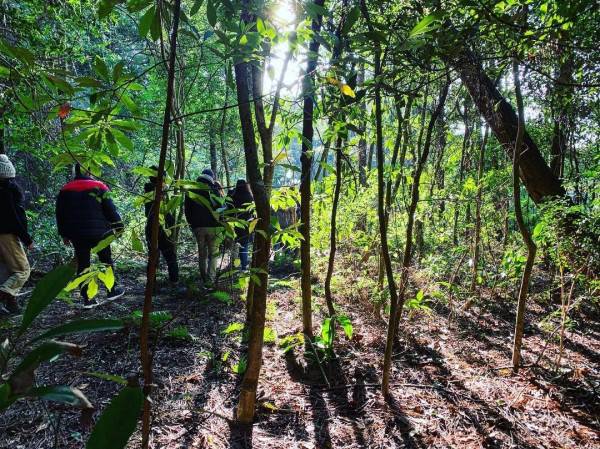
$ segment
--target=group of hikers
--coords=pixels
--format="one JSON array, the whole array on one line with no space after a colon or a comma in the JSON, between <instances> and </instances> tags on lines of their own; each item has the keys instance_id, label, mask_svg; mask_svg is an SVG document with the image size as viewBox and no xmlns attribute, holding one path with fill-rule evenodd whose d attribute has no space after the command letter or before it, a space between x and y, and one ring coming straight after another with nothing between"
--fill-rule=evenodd
<instances>
[{"instance_id":1,"label":"group of hikers","mask_svg":"<svg viewBox=\"0 0 600 449\"><path fill-rule=\"evenodd\" d=\"M211 169L205 169L197 179L197 186L186 193L184 204L185 217L197 242L200 280L200 288L211 288L215 282L219 250L224 234L219 214L229 210L238 222L234 236L228 244L233 247L231 259L236 261L239 255L241 270L247 270L249 247L252 238L247 223L253 219L253 197L248 183L243 179L238 180L234 188L228 191L226 195ZM101 264L114 267L110 244L99 244L112 235L120 235L125 227L110 194L110 190L105 183L92 177L88 171L76 164L74 170L74 178L62 187L56 199L56 219L58 232L65 245L73 246L78 276L90 268L92 251L97 247L96 253ZM30 277L30 267L25 250L33 249L33 240L28 231L23 192L15 181L16 169L6 154L0 154L0 209L2 216L0 223L0 315L15 314L20 312L18 297L20 290ZM167 264L169 281L174 284L179 283L179 270L174 239L176 220L172 213L166 212L160 223L158 239L158 248ZM145 229L146 240L150 248L151 226L154 215L151 191L156 189L156 176L150 176L144 187L146 224ZM97 305L96 300L89 295L85 281L80 290L84 307L88 308ZM116 299L124 294L124 289L116 282L107 292L106 300Z\"/></svg>"}]
</instances>

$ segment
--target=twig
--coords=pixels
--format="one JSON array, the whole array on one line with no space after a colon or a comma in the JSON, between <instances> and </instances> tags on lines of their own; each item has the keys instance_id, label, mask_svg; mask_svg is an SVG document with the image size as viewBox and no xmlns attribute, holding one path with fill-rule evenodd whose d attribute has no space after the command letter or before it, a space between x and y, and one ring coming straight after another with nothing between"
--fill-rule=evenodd
<instances>
[{"instance_id":1,"label":"twig","mask_svg":"<svg viewBox=\"0 0 600 449\"><path fill-rule=\"evenodd\" d=\"M316 359L322 375L324 380L328 387L329 388L331 388L331 386L330 382L329 382L324 370L317 352L314 346L310 337L310 336L305 335L305 340L309 342L312 351Z\"/></svg>"}]
</instances>

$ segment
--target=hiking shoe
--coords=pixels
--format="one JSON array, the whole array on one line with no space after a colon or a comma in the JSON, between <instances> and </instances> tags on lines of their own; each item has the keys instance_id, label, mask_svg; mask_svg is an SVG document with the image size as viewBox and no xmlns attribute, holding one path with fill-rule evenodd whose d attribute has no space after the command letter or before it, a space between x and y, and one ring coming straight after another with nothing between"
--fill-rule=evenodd
<instances>
[{"instance_id":1,"label":"hiking shoe","mask_svg":"<svg viewBox=\"0 0 600 449\"><path fill-rule=\"evenodd\" d=\"M21 312L21 310L18 304L16 297L15 297L4 291L0 291L0 301L6 310L11 314L17 314Z\"/></svg>"},{"instance_id":2,"label":"hiking shoe","mask_svg":"<svg viewBox=\"0 0 600 449\"><path fill-rule=\"evenodd\" d=\"M113 289L108 292L107 293L107 298L106 298L108 301L117 299L124 295L125 291L123 288L115 286Z\"/></svg>"}]
</instances>

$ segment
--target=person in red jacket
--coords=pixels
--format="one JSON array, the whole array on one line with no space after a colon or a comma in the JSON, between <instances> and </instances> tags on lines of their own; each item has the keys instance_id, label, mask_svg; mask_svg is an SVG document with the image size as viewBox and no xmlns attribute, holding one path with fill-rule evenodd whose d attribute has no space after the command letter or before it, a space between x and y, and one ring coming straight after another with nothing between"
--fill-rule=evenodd
<instances>
[{"instance_id":1,"label":"person in red jacket","mask_svg":"<svg viewBox=\"0 0 600 449\"><path fill-rule=\"evenodd\" d=\"M77 263L77 271L78 275L90 267L92 249L112 234L120 234L123 229L123 223L110 196L108 187L102 182L82 174L81 168L78 163L75 168L75 178L63 186L57 198L56 205L56 217L59 233L65 244L73 246ZM97 252L100 262L114 268L110 244ZM112 289L107 292L107 299L116 299L124 294L124 290L115 283ZM87 293L87 284L80 289L86 307L91 307L97 304Z\"/></svg>"},{"instance_id":2,"label":"person in red jacket","mask_svg":"<svg viewBox=\"0 0 600 449\"><path fill-rule=\"evenodd\" d=\"M5 280L0 280L0 314L19 313L20 309L17 300L17 296L21 288L29 278L30 272L30 266L24 248L31 249L34 245L27 228L27 220L23 204L23 194L19 186L15 181L16 170L6 154L0 154L0 213L2 217L0 221L0 264L8 276Z\"/></svg>"}]
</instances>

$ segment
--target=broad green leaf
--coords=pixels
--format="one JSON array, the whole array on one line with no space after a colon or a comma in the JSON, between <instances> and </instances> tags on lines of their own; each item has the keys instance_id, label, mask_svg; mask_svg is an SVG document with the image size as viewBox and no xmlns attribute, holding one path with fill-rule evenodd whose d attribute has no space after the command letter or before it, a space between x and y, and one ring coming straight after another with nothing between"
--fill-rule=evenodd
<instances>
[{"instance_id":1,"label":"broad green leaf","mask_svg":"<svg viewBox=\"0 0 600 449\"><path fill-rule=\"evenodd\" d=\"M106 64L103 59L96 55L94 59L93 66L93 68L96 74L106 81L109 81L110 79L107 65Z\"/></svg>"},{"instance_id":2,"label":"broad green leaf","mask_svg":"<svg viewBox=\"0 0 600 449\"><path fill-rule=\"evenodd\" d=\"M80 347L69 343L54 341L50 341L40 345L27 354L15 369L10 377L9 382L15 393L21 393L28 391L34 380L33 373L42 362L53 359L66 351L76 355L80 355Z\"/></svg>"},{"instance_id":3,"label":"broad green leaf","mask_svg":"<svg viewBox=\"0 0 600 449\"><path fill-rule=\"evenodd\" d=\"M19 333L23 333L28 328L31 323L56 297L68 283L75 273L75 268L71 265L62 265L53 270L41 279L37 284L27 304L26 310L23 315Z\"/></svg>"},{"instance_id":4,"label":"broad green leaf","mask_svg":"<svg viewBox=\"0 0 600 449\"><path fill-rule=\"evenodd\" d=\"M207 19L209 24L214 28L217 22L217 17L216 6L214 0L208 0L207 5Z\"/></svg>"},{"instance_id":5,"label":"broad green leaf","mask_svg":"<svg viewBox=\"0 0 600 449\"><path fill-rule=\"evenodd\" d=\"M127 3L127 8L129 12L137 12L142 10L155 1L153 0L129 0Z\"/></svg>"},{"instance_id":6,"label":"broad green leaf","mask_svg":"<svg viewBox=\"0 0 600 449\"><path fill-rule=\"evenodd\" d=\"M49 401L67 404L76 407L83 409L92 409L93 407L89 400L86 397L79 389L67 386L56 385L54 386L44 386L33 388L24 395L28 397L33 397Z\"/></svg>"},{"instance_id":7,"label":"broad green leaf","mask_svg":"<svg viewBox=\"0 0 600 449\"><path fill-rule=\"evenodd\" d=\"M118 319L81 319L59 326L53 328L36 337L32 342L80 332L97 332L109 330L118 330L123 328L123 321Z\"/></svg>"},{"instance_id":8,"label":"broad green leaf","mask_svg":"<svg viewBox=\"0 0 600 449\"><path fill-rule=\"evenodd\" d=\"M121 449L125 447L131 435L135 429L144 399L142 389L138 387L124 387L118 395L114 397L110 403L103 412L95 426L86 445L86 449Z\"/></svg>"},{"instance_id":9,"label":"broad green leaf","mask_svg":"<svg viewBox=\"0 0 600 449\"><path fill-rule=\"evenodd\" d=\"M414 37L428 32L432 30L436 27L438 22L443 18L443 13L439 12L435 12L426 16L417 23L413 29L409 32L409 39Z\"/></svg>"},{"instance_id":10,"label":"broad green leaf","mask_svg":"<svg viewBox=\"0 0 600 449\"><path fill-rule=\"evenodd\" d=\"M99 288L98 284L95 279L92 278L88 284L87 287L87 294L88 298L93 298L97 295Z\"/></svg>"},{"instance_id":11,"label":"broad green leaf","mask_svg":"<svg viewBox=\"0 0 600 449\"><path fill-rule=\"evenodd\" d=\"M114 82L120 81L119 80L123 72L124 61L119 61L113 68L112 77Z\"/></svg>"},{"instance_id":12,"label":"broad green leaf","mask_svg":"<svg viewBox=\"0 0 600 449\"><path fill-rule=\"evenodd\" d=\"M111 128L111 132L117 142L129 151L133 151L134 147L133 143L130 138L117 128Z\"/></svg>"},{"instance_id":13,"label":"broad green leaf","mask_svg":"<svg viewBox=\"0 0 600 449\"><path fill-rule=\"evenodd\" d=\"M134 229L131 234L131 244L132 250L137 252L139 253L143 253L144 251L143 245L136 231Z\"/></svg>"},{"instance_id":14,"label":"broad green leaf","mask_svg":"<svg viewBox=\"0 0 600 449\"><path fill-rule=\"evenodd\" d=\"M155 6L153 6L144 13L140 19L138 26L138 30L139 34L142 38L145 38L149 31L155 14Z\"/></svg>"},{"instance_id":15,"label":"broad green leaf","mask_svg":"<svg viewBox=\"0 0 600 449\"><path fill-rule=\"evenodd\" d=\"M360 10L359 6L354 6L346 16L346 20L342 28L342 32L343 34L347 34L349 32L360 16Z\"/></svg>"},{"instance_id":16,"label":"broad green leaf","mask_svg":"<svg viewBox=\"0 0 600 449\"><path fill-rule=\"evenodd\" d=\"M201 7L203 3L203 0L195 0L195 1L190 10L190 16L192 16L196 14L199 10Z\"/></svg>"},{"instance_id":17,"label":"broad green leaf","mask_svg":"<svg viewBox=\"0 0 600 449\"><path fill-rule=\"evenodd\" d=\"M343 329L345 334L349 340L351 340L353 335L353 327L351 321L349 317L344 315L341 315L336 317L337 321L339 322Z\"/></svg>"},{"instance_id":18,"label":"broad green leaf","mask_svg":"<svg viewBox=\"0 0 600 449\"><path fill-rule=\"evenodd\" d=\"M153 41L157 41L160 37L162 32L161 23L161 19L160 10L157 10L154 15L150 28L150 35Z\"/></svg>"},{"instance_id":19,"label":"broad green leaf","mask_svg":"<svg viewBox=\"0 0 600 449\"><path fill-rule=\"evenodd\" d=\"M96 254L109 246L116 238L117 237L113 234L112 234L100 241L95 247L91 249L92 254Z\"/></svg>"}]
</instances>

